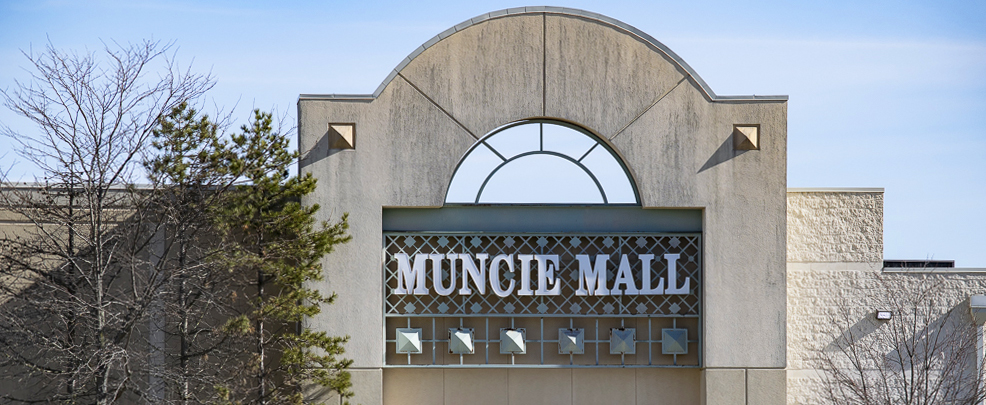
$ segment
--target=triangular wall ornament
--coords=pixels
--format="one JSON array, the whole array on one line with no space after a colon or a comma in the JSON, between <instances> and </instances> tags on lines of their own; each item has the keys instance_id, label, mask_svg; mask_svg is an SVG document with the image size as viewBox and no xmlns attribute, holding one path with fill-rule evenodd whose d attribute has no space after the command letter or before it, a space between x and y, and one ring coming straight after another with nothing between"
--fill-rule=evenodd
<instances>
[{"instance_id":1,"label":"triangular wall ornament","mask_svg":"<svg viewBox=\"0 0 986 405\"><path fill-rule=\"evenodd\" d=\"M351 123L330 123L328 130L328 141L329 149L355 149L355 124Z\"/></svg>"},{"instance_id":2,"label":"triangular wall ornament","mask_svg":"<svg viewBox=\"0 0 986 405\"><path fill-rule=\"evenodd\" d=\"M759 133L760 126L759 124L735 124L733 132L734 150L760 150L760 145Z\"/></svg>"}]
</instances>

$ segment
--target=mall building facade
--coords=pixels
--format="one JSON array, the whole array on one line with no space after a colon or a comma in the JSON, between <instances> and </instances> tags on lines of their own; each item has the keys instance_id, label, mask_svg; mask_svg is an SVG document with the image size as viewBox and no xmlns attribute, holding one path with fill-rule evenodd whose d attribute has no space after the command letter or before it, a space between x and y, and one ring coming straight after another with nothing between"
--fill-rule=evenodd
<instances>
[{"instance_id":1,"label":"mall building facade","mask_svg":"<svg viewBox=\"0 0 986 405\"><path fill-rule=\"evenodd\" d=\"M582 10L532 6L484 14L442 32L411 53L371 95L301 95L298 106L300 149L306 153L300 169L318 177L318 188L305 202L321 204L324 221L348 212L353 240L324 259L327 276L318 288L339 294L336 302L310 321L310 327L346 337L357 404L600 404L775 404L813 402L812 353L831 341L820 326L838 303L857 298L866 311L863 288L885 271L883 267L882 189L786 189L787 96L718 96L680 57L655 39L622 22ZM974 275L956 272L956 300L982 290Z\"/></svg>"}]
</instances>

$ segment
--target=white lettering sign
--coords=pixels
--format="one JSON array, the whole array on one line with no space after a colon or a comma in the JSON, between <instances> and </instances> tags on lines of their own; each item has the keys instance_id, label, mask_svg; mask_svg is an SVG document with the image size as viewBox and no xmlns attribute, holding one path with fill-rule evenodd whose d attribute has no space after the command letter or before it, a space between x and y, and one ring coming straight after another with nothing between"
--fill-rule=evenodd
<instances>
[{"instance_id":1,"label":"white lettering sign","mask_svg":"<svg viewBox=\"0 0 986 405\"><path fill-rule=\"evenodd\" d=\"M520 296L556 296L561 294L563 279L559 273L559 255L502 254L494 256L490 261L488 254L415 254L412 263L408 254L399 253L394 255L397 265L397 286L392 293L400 295L430 295L429 287L438 295L448 296L456 292L460 295L486 294L488 284L493 294L499 297L506 297L512 294ZM626 253L620 256L612 283L608 281L610 255L600 254L593 259L590 255L577 255L576 296L643 295L685 295L691 292L690 276L678 281L677 262L681 254L667 254L663 256L667 266L666 276L652 280L652 270L653 254L638 254L636 263L631 263ZM426 285L426 273L431 270L431 286ZM640 276L638 285L634 273L638 268ZM443 269L448 269L447 278L443 276ZM537 275L532 280L534 269Z\"/></svg>"}]
</instances>

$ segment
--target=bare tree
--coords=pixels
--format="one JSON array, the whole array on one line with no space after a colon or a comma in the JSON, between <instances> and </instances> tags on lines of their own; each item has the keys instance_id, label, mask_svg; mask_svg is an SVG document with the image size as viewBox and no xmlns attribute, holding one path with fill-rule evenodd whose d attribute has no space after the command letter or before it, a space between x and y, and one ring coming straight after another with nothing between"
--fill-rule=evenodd
<instances>
[{"instance_id":1,"label":"bare tree","mask_svg":"<svg viewBox=\"0 0 986 405\"><path fill-rule=\"evenodd\" d=\"M149 192L133 185L142 180L141 161L155 127L173 108L204 93L213 85L210 77L179 69L170 56L171 45L147 41L131 45L107 44L101 53L76 54L59 51L49 44L42 53L24 53L32 68L32 79L1 92L5 106L34 123L34 131L25 134L4 125L0 133L19 144L18 154L43 172L37 188L5 187L0 196L0 204L27 225L17 232L0 236L0 374L4 380L20 382L20 392L3 394L6 401L115 403L155 395L148 388L153 349L151 315L168 279L160 267L160 248L164 229Z\"/></svg>"},{"instance_id":2,"label":"bare tree","mask_svg":"<svg viewBox=\"0 0 986 405\"><path fill-rule=\"evenodd\" d=\"M884 274L877 277L871 302L892 314L890 320L877 320L871 308L860 309L845 301L839 307L832 326L839 332L829 346L819 353L817 360L822 376L823 396L832 403L845 404L885 405L980 404L986 397L983 388L983 359L979 358L977 350L978 328L970 318L967 303L956 303L954 298L943 294L943 276L931 274Z\"/></svg>"},{"instance_id":3,"label":"bare tree","mask_svg":"<svg viewBox=\"0 0 986 405\"><path fill-rule=\"evenodd\" d=\"M154 190L154 203L166 236L160 246L160 261L157 267L168 279L161 288L159 299L154 307L160 321L154 328L156 366L152 371L150 388L158 402L166 401L180 404L209 402L219 394L215 387L229 385L237 357L248 350L246 342L227 326L230 319L240 315L248 308L241 294L245 283L217 259L226 248L218 234L213 216L235 185L236 177L228 168L231 158L226 151L226 142L221 139L221 133L225 127L183 103L161 119L152 144L157 153L144 163Z\"/></svg>"}]
</instances>

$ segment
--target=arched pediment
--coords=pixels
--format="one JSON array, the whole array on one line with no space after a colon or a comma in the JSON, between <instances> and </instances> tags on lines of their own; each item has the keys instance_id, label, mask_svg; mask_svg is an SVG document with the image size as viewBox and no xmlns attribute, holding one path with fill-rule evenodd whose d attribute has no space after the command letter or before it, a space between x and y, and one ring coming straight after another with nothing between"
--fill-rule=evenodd
<instances>
[{"instance_id":1,"label":"arched pediment","mask_svg":"<svg viewBox=\"0 0 986 405\"><path fill-rule=\"evenodd\" d=\"M301 96L320 97L342 99L359 99L376 98L399 73L417 57L440 41L466 29L489 20L511 16L542 14L548 14L581 18L608 25L624 32L629 36L637 38L655 51L665 55L699 86L701 90L710 100L719 101L787 100L787 96L758 95L717 95L693 69L684 60L665 45L648 34L622 21L600 14L575 8L544 6L529 6L516 8L504 9L483 14L464 21L436 35L414 50L394 68L375 90L372 94L351 94L305 95Z\"/></svg>"},{"instance_id":2,"label":"arched pediment","mask_svg":"<svg viewBox=\"0 0 986 405\"><path fill-rule=\"evenodd\" d=\"M735 124L759 124L764 150L783 143L785 96L717 96L680 57L654 38L627 24L605 16L576 9L545 7L529 7L491 12L466 21L435 36L406 57L371 95L301 95L301 103L334 112L330 122L356 123L357 149L380 146L389 155L387 162L412 161L421 169L399 171L387 180L395 184L386 199L395 205L442 206L451 191L449 186L463 156L486 135L510 123L541 119L579 124L607 144L636 181L636 202L644 207L699 206L706 204L703 188L709 175L726 175L714 168L738 156L729 142ZM299 131L321 135L325 124L301 115ZM324 154L315 153L312 162L333 153L326 150ZM350 164L350 159L340 156L339 164ZM374 159L367 155L353 159Z\"/></svg>"}]
</instances>

